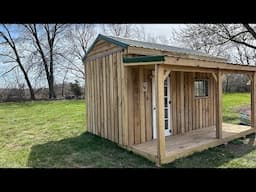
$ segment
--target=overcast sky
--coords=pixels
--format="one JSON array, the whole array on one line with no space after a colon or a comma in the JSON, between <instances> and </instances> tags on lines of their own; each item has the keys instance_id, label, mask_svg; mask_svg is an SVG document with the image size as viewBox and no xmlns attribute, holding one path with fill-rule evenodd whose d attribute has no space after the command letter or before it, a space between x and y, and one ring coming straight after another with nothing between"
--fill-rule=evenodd
<instances>
[{"instance_id":1,"label":"overcast sky","mask_svg":"<svg viewBox=\"0 0 256 192\"><path fill-rule=\"evenodd\" d=\"M181 27L185 25L183 24L143 24L144 28L145 28L145 32L148 33L158 36L158 35L162 35L168 37L171 35L171 31L174 29L176 29L183 28Z\"/></svg>"}]
</instances>

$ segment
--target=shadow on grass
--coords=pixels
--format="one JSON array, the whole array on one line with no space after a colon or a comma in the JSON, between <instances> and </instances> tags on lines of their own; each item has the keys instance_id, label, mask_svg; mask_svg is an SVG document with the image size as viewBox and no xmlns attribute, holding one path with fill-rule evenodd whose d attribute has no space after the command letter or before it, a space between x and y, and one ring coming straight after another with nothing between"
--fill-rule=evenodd
<instances>
[{"instance_id":1,"label":"shadow on grass","mask_svg":"<svg viewBox=\"0 0 256 192\"><path fill-rule=\"evenodd\" d=\"M115 144L105 139L92 135L88 133L84 133L76 137L64 139L62 140L49 142L44 144L34 145L31 149L27 163L27 167L46 168L50 167L65 168L88 168L92 167L117 168L129 167L133 168L140 167L154 167L154 163L152 163L145 159L119 147Z\"/></svg>"},{"instance_id":2,"label":"shadow on grass","mask_svg":"<svg viewBox=\"0 0 256 192\"><path fill-rule=\"evenodd\" d=\"M255 134L251 134L245 139L238 139L230 142L226 145L222 145L199 153L196 153L186 158L182 158L177 160L169 164L163 166L165 167L174 168L207 168L230 167L234 168L251 167L256 167L256 157Z\"/></svg>"},{"instance_id":3,"label":"shadow on grass","mask_svg":"<svg viewBox=\"0 0 256 192\"><path fill-rule=\"evenodd\" d=\"M79 136L75 137L33 146L30 153L27 163L27 167L44 168L52 168L50 167L59 168L134 168L155 167L155 164L143 158L117 146L117 145L105 139L92 135L88 133L84 133ZM190 156L185 158L178 159L172 163L161 166L164 168L204 168L227 167L256 167L256 158L255 135L253 134L244 139L239 139L232 141L226 146L222 145ZM253 161L248 164L242 164L251 159ZM242 156L243 160L236 160ZM246 156L250 153L252 154L248 157ZM234 160L238 161L233 162Z\"/></svg>"}]
</instances>

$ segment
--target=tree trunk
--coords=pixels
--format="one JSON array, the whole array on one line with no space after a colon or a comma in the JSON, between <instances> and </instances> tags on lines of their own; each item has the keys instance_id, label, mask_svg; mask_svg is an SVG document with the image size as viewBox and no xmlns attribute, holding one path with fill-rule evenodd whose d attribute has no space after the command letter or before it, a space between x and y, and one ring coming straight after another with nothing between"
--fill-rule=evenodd
<instances>
[{"instance_id":1,"label":"tree trunk","mask_svg":"<svg viewBox=\"0 0 256 192\"><path fill-rule=\"evenodd\" d=\"M29 88L30 94L30 98L31 100L35 100L35 96L34 91L30 82L28 78L27 74L24 74L27 84Z\"/></svg>"},{"instance_id":2,"label":"tree trunk","mask_svg":"<svg viewBox=\"0 0 256 192\"><path fill-rule=\"evenodd\" d=\"M28 75L23 66L19 57L18 53L15 46L14 48L13 46L13 49L15 53L17 60L16 60L23 74L28 87L30 92L30 98L31 100L35 100L35 96L34 91L32 87L32 85L29 79Z\"/></svg>"},{"instance_id":3,"label":"tree trunk","mask_svg":"<svg viewBox=\"0 0 256 192\"><path fill-rule=\"evenodd\" d=\"M30 98L31 100L35 100L35 96L34 91L33 89L30 81L28 75L25 70L21 64L19 58L18 61L17 61L21 70L23 74L28 87L30 92Z\"/></svg>"},{"instance_id":4,"label":"tree trunk","mask_svg":"<svg viewBox=\"0 0 256 192\"><path fill-rule=\"evenodd\" d=\"M65 87L64 82L63 80L61 91L62 90L61 94L62 96L63 98L64 96L64 85Z\"/></svg>"},{"instance_id":5,"label":"tree trunk","mask_svg":"<svg viewBox=\"0 0 256 192\"><path fill-rule=\"evenodd\" d=\"M56 95L54 89L54 82L53 77L51 74L50 77L48 79L49 93L49 99L55 99L56 97Z\"/></svg>"}]
</instances>

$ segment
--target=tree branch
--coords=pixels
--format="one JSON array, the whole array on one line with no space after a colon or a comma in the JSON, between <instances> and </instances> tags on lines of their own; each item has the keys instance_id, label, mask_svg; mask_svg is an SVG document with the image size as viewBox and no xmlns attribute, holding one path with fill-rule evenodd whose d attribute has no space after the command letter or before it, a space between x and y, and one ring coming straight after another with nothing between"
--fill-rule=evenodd
<instances>
[{"instance_id":1,"label":"tree branch","mask_svg":"<svg viewBox=\"0 0 256 192\"><path fill-rule=\"evenodd\" d=\"M9 70L0 75L1 77L7 74L12 71L17 67L19 66L17 65L16 65Z\"/></svg>"},{"instance_id":2,"label":"tree branch","mask_svg":"<svg viewBox=\"0 0 256 192\"><path fill-rule=\"evenodd\" d=\"M248 24L243 24L243 25L254 38L255 40L256 38L256 33L254 29Z\"/></svg>"}]
</instances>

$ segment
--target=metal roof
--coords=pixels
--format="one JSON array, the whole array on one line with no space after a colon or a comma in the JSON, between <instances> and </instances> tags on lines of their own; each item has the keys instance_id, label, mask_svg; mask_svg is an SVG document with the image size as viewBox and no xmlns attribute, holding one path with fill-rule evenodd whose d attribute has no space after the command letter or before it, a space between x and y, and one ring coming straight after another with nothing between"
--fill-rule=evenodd
<instances>
[{"instance_id":1,"label":"metal roof","mask_svg":"<svg viewBox=\"0 0 256 192\"><path fill-rule=\"evenodd\" d=\"M148 42L135 40L130 39L126 38L117 37L113 36L107 36L99 34L98 36L90 48L88 49L87 54L91 51L97 41L101 39L108 41L122 47L126 47L130 46L135 47L146 48L158 50L171 52L181 54L190 55L199 56L215 59L227 60L225 58L221 57L212 56L208 54L198 51L190 49L183 48L172 46L161 44Z\"/></svg>"}]
</instances>

